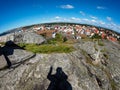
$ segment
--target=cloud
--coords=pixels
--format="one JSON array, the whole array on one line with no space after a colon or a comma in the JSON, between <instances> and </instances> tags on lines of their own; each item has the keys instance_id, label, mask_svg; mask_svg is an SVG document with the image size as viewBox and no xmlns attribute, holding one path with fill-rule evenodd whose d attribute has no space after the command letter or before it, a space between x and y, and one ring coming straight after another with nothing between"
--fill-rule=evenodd
<instances>
[{"instance_id":1,"label":"cloud","mask_svg":"<svg viewBox=\"0 0 120 90\"><path fill-rule=\"evenodd\" d=\"M95 19L96 19L98 18L94 16L90 16L90 18Z\"/></svg>"},{"instance_id":2,"label":"cloud","mask_svg":"<svg viewBox=\"0 0 120 90\"><path fill-rule=\"evenodd\" d=\"M108 16L105 18L109 21L112 21L112 18Z\"/></svg>"},{"instance_id":3,"label":"cloud","mask_svg":"<svg viewBox=\"0 0 120 90\"><path fill-rule=\"evenodd\" d=\"M98 21L94 20L91 20L91 22L96 23Z\"/></svg>"},{"instance_id":4,"label":"cloud","mask_svg":"<svg viewBox=\"0 0 120 90\"><path fill-rule=\"evenodd\" d=\"M82 11L80 11L80 14L84 16L85 16L85 13Z\"/></svg>"},{"instance_id":5,"label":"cloud","mask_svg":"<svg viewBox=\"0 0 120 90\"><path fill-rule=\"evenodd\" d=\"M105 23L106 22L100 21L99 20L99 24L104 25Z\"/></svg>"},{"instance_id":6,"label":"cloud","mask_svg":"<svg viewBox=\"0 0 120 90\"><path fill-rule=\"evenodd\" d=\"M72 17L71 16L71 20L78 21L80 21L80 18Z\"/></svg>"},{"instance_id":7,"label":"cloud","mask_svg":"<svg viewBox=\"0 0 120 90\"><path fill-rule=\"evenodd\" d=\"M61 5L60 8L67 9L73 9L75 7L72 5L68 4L66 5Z\"/></svg>"},{"instance_id":8,"label":"cloud","mask_svg":"<svg viewBox=\"0 0 120 90\"><path fill-rule=\"evenodd\" d=\"M60 19L60 17L58 16L56 16L55 19Z\"/></svg>"},{"instance_id":9,"label":"cloud","mask_svg":"<svg viewBox=\"0 0 120 90\"><path fill-rule=\"evenodd\" d=\"M106 9L106 7L101 6L97 6L97 9Z\"/></svg>"}]
</instances>

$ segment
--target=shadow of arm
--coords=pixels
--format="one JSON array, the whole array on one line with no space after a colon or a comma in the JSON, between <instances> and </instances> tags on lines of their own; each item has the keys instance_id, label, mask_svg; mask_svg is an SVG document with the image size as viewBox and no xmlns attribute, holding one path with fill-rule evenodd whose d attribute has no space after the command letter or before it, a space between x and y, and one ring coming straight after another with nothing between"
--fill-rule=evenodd
<instances>
[{"instance_id":1,"label":"shadow of arm","mask_svg":"<svg viewBox=\"0 0 120 90\"><path fill-rule=\"evenodd\" d=\"M50 81L52 78L52 74L51 76L53 68L51 65L49 72L47 76L47 77Z\"/></svg>"}]
</instances>

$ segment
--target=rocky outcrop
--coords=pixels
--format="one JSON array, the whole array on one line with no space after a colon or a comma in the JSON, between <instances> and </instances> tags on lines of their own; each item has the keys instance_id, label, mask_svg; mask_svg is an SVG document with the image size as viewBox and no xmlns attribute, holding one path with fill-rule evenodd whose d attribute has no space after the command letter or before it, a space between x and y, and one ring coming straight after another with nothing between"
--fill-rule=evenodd
<instances>
[{"instance_id":1,"label":"rocky outcrop","mask_svg":"<svg viewBox=\"0 0 120 90\"><path fill-rule=\"evenodd\" d=\"M15 34L14 42L19 43L29 43L40 44L44 42L45 42L45 38L40 35L39 35L35 33L29 32L25 32L23 33L19 33Z\"/></svg>"},{"instance_id":2,"label":"rocky outcrop","mask_svg":"<svg viewBox=\"0 0 120 90\"><path fill-rule=\"evenodd\" d=\"M5 35L0 37L0 42L3 42L12 41L16 43L23 43L32 44L30 43L35 44L41 44L47 40L42 36L32 32L16 32L18 33L13 33Z\"/></svg>"},{"instance_id":3,"label":"rocky outcrop","mask_svg":"<svg viewBox=\"0 0 120 90\"><path fill-rule=\"evenodd\" d=\"M75 44L76 51L69 53L64 53L40 54L36 54L36 56L23 63L21 63L19 67L3 70L0 71L0 90L47 90L48 86L50 85L50 81L47 78L51 66L53 67L52 74L55 74L56 72L56 68L61 67L64 72L67 76L68 78L67 80L72 87L72 90L119 90L120 86L120 62L120 58L118 54L120 53L120 46L118 43L117 45L111 42L105 41L103 41L104 45L105 46L99 46L98 44L91 41L87 42L88 41L82 41L84 42ZM100 50L100 54L99 56L100 62L96 64L93 63L94 59L96 56L98 50L96 49L102 49ZM90 45L87 47L88 43ZM92 47L95 45L95 46L93 49ZM15 52L16 53L20 51ZM90 50L88 49L91 48ZM91 53L90 51L91 49Z\"/></svg>"},{"instance_id":4,"label":"rocky outcrop","mask_svg":"<svg viewBox=\"0 0 120 90\"><path fill-rule=\"evenodd\" d=\"M21 48L15 44L11 41L10 41L6 43L5 46L0 48L0 54L1 52L0 57L0 69L4 69L6 67L12 67L10 66L14 67L31 58L35 56L35 54L31 52L29 52Z\"/></svg>"}]
</instances>

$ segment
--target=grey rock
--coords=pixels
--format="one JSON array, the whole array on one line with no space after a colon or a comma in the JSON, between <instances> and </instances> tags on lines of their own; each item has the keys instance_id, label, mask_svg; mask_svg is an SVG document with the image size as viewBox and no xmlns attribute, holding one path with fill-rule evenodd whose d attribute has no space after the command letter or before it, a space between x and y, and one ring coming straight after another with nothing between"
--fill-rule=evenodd
<instances>
[{"instance_id":1,"label":"grey rock","mask_svg":"<svg viewBox=\"0 0 120 90\"><path fill-rule=\"evenodd\" d=\"M85 48L84 47L85 52L84 53L81 47L80 47L82 43L78 43L76 46L77 50L73 52L69 53L64 53L40 54L36 54L36 56L30 59L25 62L20 64L18 67L0 71L0 90L47 90L48 86L49 86L50 82L47 78L47 76L51 66L53 66L53 70L52 74L55 74L56 72L56 68L58 67L62 67L62 69L64 72L68 77L67 81L71 84L72 88L72 90L119 90L120 86L120 59L118 55L116 58L116 54L114 54L115 51L113 50L109 51L110 48L116 48L116 53L120 53L119 49L119 46L115 46L117 45L111 43L111 42L106 43L111 45L106 45L102 47L96 47L101 49L106 48L106 51L102 52L101 51L101 55L107 54L106 55L110 55L112 56L108 56L108 60L105 55L99 58L102 59L102 57L106 60L107 64L105 65L102 63L101 62L96 65L94 65L91 61L91 59L88 54L91 54L95 53L97 52L93 49L92 53L89 51L91 50L85 50L91 46ZM20 52L16 50L14 56L15 57L8 57L12 59L16 57L15 56L19 58L18 56L21 54L23 55L24 50ZM86 44L90 43L92 43L88 45L92 45L93 42L89 42ZM93 43L96 45L98 44ZM113 59L114 57L114 61Z\"/></svg>"},{"instance_id":2,"label":"grey rock","mask_svg":"<svg viewBox=\"0 0 120 90\"><path fill-rule=\"evenodd\" d=\"M46 41L45 38L40 35L37 34L32 32L23 32L25 33L22 32L20 33L16 33L14 37L15 37L14 40L16 43L29 43L40 44Z\"/></svg>"},{"instance_id":3,"label":"grey rock","mask_svg":"<svg viewBox=\"0 0 120 90\"><path fill-rule=\"evenodd\" d=\"M15 44L10 45L12 44L6 44L6 46L2 47L0 50L1 54L0 59L0 69L1 69L8 66L8 67L12 66L12 67L16 66L25 61L33 57L34 55L35 57L35 54L31 52L29 52L20 48L21 47L15 46Z\"/></svg>"},{"instance_id":4,"label":"grey rock","mask_svg":"<svg viewBox=\"0 0 120 90\"><path fill-rule=\"evenodd\" d=\"M5 59L4 55L0 55L0 69L2 69L6 67L7 65L7 63Z\"/></svg>"}]
</instances>

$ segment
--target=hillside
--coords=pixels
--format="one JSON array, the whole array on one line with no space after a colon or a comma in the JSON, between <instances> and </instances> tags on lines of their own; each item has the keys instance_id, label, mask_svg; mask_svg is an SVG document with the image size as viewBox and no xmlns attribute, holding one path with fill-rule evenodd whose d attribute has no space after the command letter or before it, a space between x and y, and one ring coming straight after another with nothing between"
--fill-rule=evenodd
<instances>
[{"instance_id":1,"label":"hillside","mask_svg":"<svg viewBox=\"0 0 120 90\"><path fill-rule=\"evenodd\" d=\"M52 26L49 22L49 24L38 25L34 25L22 28L16 32L7 34L0 37L0 74L0 90L119 90L120 86L120 40L120 35L114 32L109 31L102 28L98 28L93 26L78 25L61 23L61 24L52 23ZM52 89L56 87L58 89Z\"/></svg>"},{"instance_id":2,"label":"hillside","mask_svg":"<svg viewBox=\"0 0 120 90\"><path fill-rule=\"evenodd\" d=\"M80 40L79 42L74 44L74 46L76 50L72 52L68 53L61 53L41 54L37 54L30 58L26 61L25 60L19 57L23 57L24 54L21 51L21 49L15 48L13 54L8 57L12 62L13 66L9 69L6 69L0 70L0 90L46 90L50 84L49 78L47 78L48 74L50 72L54 74L56 73L56 69L61 67L63 72L64 72L67 77L67 81L64 82L64 86L68 85L68 88L72 87L72 90L119 90L120 86L120 54L120 45L116 43L105 40L99 42L104 43L102 44L101 44L97 41L93 41L89 40L85 41L86 40ZM17 54L20 62L16 65L15 63L18 59L14 58ZM29 56L30 54L27 55L24 58ZM49 67L51 67L52 65L53 69ZM24 53L28 53L26 52L24 51Z\"/></svg>"}]
</instances>

